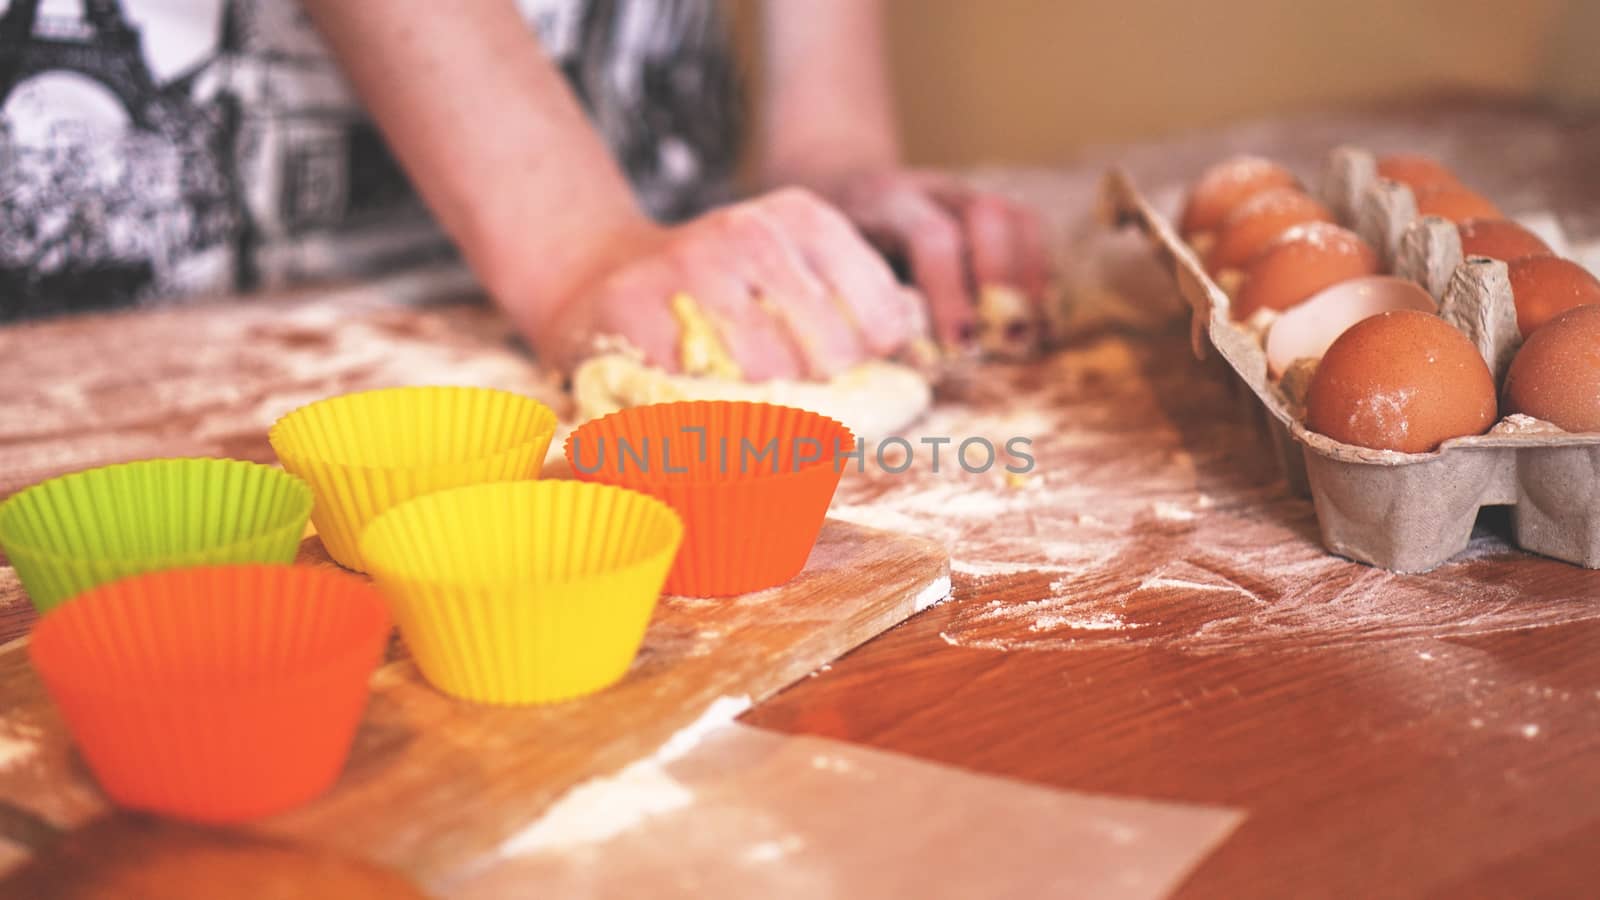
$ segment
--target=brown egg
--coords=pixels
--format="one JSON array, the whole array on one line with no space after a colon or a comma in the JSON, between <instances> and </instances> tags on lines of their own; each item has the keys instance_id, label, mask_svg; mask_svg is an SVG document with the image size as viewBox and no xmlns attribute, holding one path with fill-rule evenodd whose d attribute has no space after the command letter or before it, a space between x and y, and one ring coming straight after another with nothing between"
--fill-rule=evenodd
<instances>
[{"instance_id":1,"label":"brown egg","mask_svg":"<svg viewBox=\"0 0 1600 900\"><path fill-rule=\"evenodd\" d=\"M1298 186L1298 179L1286 169L1272 161L1257 157L1237 156L1214 165L1205 171L1192 189L1181 219L1180 232L1187 239L1199 233L1211 231L1221 225L1233 209L1256 194L1272 188Z\"/></svg>"},{"instance_id":2,"label":"brown egg","mask_svg":"<svg viewBox=\"0 0 1600 900\"><path fill-rule=\"evenodd\" d=\"M1456 223L1478 218L1503 218L1502 213L1493 203L1470 189L1457 185L1442 185L1414 190L1419 215L1434 215Z\"/></svg>"},{"instance_id":3,"label":"brown egg","mask_svg":"<svg viewBox=\"0 0 1600 900\"><path fill-rule=\"evenodd\" d=\"M1531 335L1518 352L1507 373L1504 390L1506 412L1524 414L1552 423L1569 432L1600 432L1600 306L1589 305L1571 309L1561 314Z\"/></svg>"},{"instance_id":4,"label":"brown egg","mask_svg":"<svg viewBox=\"0 0 1600 900\"><path fill-rule=\"evenodd\" d=\"M1465 256L1486 257L1508 262L1523 256L1539 254L1549 254L1551 250L1545 242L1532 232L1515 222L1497 218L1474 218L1461 222L1458 226L1462 250Z\"/></svg>"},{"instance_id":5,"label":"brown egg","mask_svg":"<svg viewBox=\"0 0 1600 900\"><path fill-rule=\"evenodd\" d=\"M1551 255L1522 257L1508 263L1510 284L1516 309L1519 329L1525 337L1531 336L1544 324L1567 310L1583 305L1600 303L1600 280L1581 266L1569 260Z\"/></svg>"},{"instance_id":6,"label":"brown egg","mask_svg":"<svg viewBox=\"0 0 1600 900\"><path fill-rule=\"evenodd\" d=\"M1371 247L1352 231L1325 222L1313 222L1291 227L1249 261L1243 270L1243 277L1234 298L1233 316L1244 320L1261 309L1285 310L1309 298L1323 289L1351 278L1375 274L1378 269L1377 256Z\"/></svg>"},{"instance_id":7,"label":"brown egg","mask_svg":"<svg viewBox=\"0 0 1600 900\"><path fill-rule=\"evenodd\" d=\"M1355 446L1412 453L1431 451L1450 438L1484 433L1497 419L1495 388L1489 369L1473 344L1463 334L1435 315L1414 311L1394 311L1373 316L1349 328L1329 347L1314 375L1307 393L1307 429Z\"/></svg>"},{"instance_id":8,"label":"brown egg","mask_svg":"<svg viewBox=\"0 0 1600 900\"><path fill-rule=\"evenodd\" d=\"M1441 186L1459 186L1460 182L1450 170L1433 158L1417 154L1395 154L1381 157L1377 161L1377 174L1381 177L1407 185L1416 190Z\"/></svg>"},{"instance_id":9,"label":"brown egg","mask_svg":"<svg viewBox=\"0 0 1600 900\"><path fill-rule=\"evenodd\" d=\"M1293 188L1274 188L1257 194L1235 208L1216 232L1216 240L1207 257L1207 269L1214 273L1224 269L1241 267L1290 227L1308 222L1334 222L1333 217L1326 207L1299 189Z\"/></svg>"}]
</instances>

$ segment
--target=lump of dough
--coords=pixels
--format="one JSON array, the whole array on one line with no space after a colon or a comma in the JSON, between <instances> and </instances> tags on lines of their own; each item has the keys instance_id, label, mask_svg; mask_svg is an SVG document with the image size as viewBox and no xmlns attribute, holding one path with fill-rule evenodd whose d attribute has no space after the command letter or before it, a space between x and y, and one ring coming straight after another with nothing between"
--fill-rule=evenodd
<instances>
[{"instance_id":1,"label":"lump of dough","mask_svg":"<svg viewBox=\"0 0 1600 900\"><path fill-rule=\"evenodd\" d=\"M680 292L672 297L670 303L671 310L680 327L680 364L684 372L696 375L707 375L732 380L741 380L744 374L723 343L714 324L691 296Z\"/></svg>"},{"instance_id":2,"label":"lump of dough","mask_svg":"<svg viewBox=\"0 0 1600 900\"><path fill-rule=\"evenodd\" d=\"M779 379L754 383L712 375L672 374L647 365L624 353L610 353L586 360L574 372L572 384L578 422L582 422L629 407L682 400L724 400L765 402L809 410L839 420L860 438L874 440L899 432L917 420L931 404L931 390L926 378L910 367L878 360L863 362L825 382Z\"/></svg>"},{"instance_id":3,"label":"lump of dough","mask_svg":"<svg viewBox=\"0 0 1600 900\"><path fill-rule=\"evenodd\" d=\"M689 294L677 293L669 303L680 328L680 363L684 374L673 374L647 365L625 351L603 353L582 363L574 372L572 385L577 417L579 423L630 407L683 400L723 400L764 402L809 410L838 420L860 438L873 440L897 433L918 419L931 403L931 387L922 374L910 367L877 360L861 363L825 382L782 379L753 383L744 381L741 369L726 348L715 323Z\"/></svg>"},{"instance_id":4,"label":"lump of dough","mask_svg":"<svg viewBox=\"0 0 1600 900\"><path fill-rule=\"evenodd\" d=\"M1043 336L1038 314L1024 294L1012 287L996 284L987 284L980 289L977 308L979 348L988 356L1009 361L1026 360L1037 355L1040 350Z\"/></svg>"}]
</instances>

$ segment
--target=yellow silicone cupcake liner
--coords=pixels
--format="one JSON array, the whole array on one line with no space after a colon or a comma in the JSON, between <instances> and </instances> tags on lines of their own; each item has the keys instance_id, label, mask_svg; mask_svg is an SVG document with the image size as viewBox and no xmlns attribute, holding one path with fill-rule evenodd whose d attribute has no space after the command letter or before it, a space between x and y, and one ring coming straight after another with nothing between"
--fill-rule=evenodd
<instances>
[{"instance_id":1,"label":"yellow silicone cupcake liner","mask_svg":"<svg viewBox=\"0 0 1600 900\"><path fill-rule=\"evenodd\" d=\"M403 503L379 516L364 533L360 546L375 579L389 599L398 626L426 678L444 693L485 704L552 703L597 691L622 679L636 653L683 536L683 522L667 505L645 495L617 487L568 481L485 484L441 491Z\"/></svg>"},{"instance_id":2,"label":"yellow silicone cupcake liner","mask_svg":"<svg viewBox=\"0 0 1600 900\"><path fill-rule=\"evenodd\" d=\"M437 490L471 484L537 478L558 421L550 408L530 398L500 390L464 387L402 387L355 393L315 402L287 414L272 427L268 439L286 469L309 482L317 500L310 516L329 554L341 565L361 572L367 569L359 550L361 532L375 517L396 504Z\"/></svg>"}]
</instances>

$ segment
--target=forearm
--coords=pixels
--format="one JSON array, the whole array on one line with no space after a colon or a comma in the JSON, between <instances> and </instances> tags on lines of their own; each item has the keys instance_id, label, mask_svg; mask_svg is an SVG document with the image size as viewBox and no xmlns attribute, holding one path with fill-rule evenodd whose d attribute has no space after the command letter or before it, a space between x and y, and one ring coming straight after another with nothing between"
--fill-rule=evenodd
<instances>
[{"instance_id":1,"label":"forearm","mask_svg":"<svg viewBox=\"0 0 1600 900\"><path fill-rule=\"evenodd\" d=\"M897 165L900 155L893 113L892 94L883 54L883 18L880 0L768 0L763 9L764 82L759 129L759 175L767 184L794 183L817 185L840 175Z\"/></svg>"},{"instance_id":2,"label":"forearm","mask_svg":"<svg viewBox=\"0 0 1600 900\"><path fill-rule=\"evenodd\" d=\"M444 7L432 0L304 0L306 6L418 190L487 286L525 329L536 329L550 317L555 303L594 265L611 237L622 232L650 227L634 201L626 181L565 83L509 0L469 0Z\"/></svg>"}]
</instances>

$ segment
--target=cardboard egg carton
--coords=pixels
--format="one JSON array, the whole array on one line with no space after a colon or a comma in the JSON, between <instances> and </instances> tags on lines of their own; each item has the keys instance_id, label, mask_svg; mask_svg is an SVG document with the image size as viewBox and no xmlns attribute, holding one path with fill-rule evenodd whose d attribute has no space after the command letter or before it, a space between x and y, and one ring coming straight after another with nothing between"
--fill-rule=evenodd
<instances>
[{"instance_id":1,"label":"cardboard egg carton","mask_svg":"<svg viewBox=\"0 0 1600 900\"><path fill-rule=\"evenodd\" d=\"M1488 434L1451 439L1432 452L1411 454L1351 446L1307 430L1302 423L1307 368L1290 369L1277 384L1270 379L1259 327L1233 321L1229 298L1168 220L1154 209L1123 170L1111 170L1102 183L1103 214L1114 226L1136 226L1146 235L1192 310L1191 339L1198 359L1212 346L1248 391L1252 408L1264 411L1290 487L1313 498L1324 546L1336 554L1397 572L1423 572L1437 567L1467 547L1480 508L1510 505L1514 541L1525 550L1600 569L1600 435L1573 435L1524 416L1504 417ZM1485 258L1463 259L1457 228L1443 219L1419 216L1410 189L1377 177L1373 154L1354 148L1338 148L1330 154L1320 196L1338 218L1370 242L1393 273L1420 283L1440 303L1440 315L1468 336L1482 353L1499 386L1521 341L1505 263Z\"/></svg>"}]
</instances>

